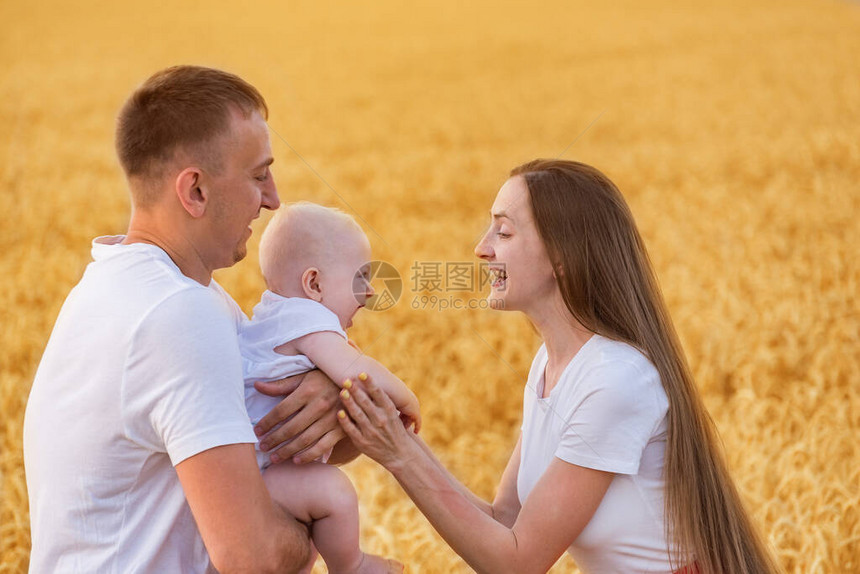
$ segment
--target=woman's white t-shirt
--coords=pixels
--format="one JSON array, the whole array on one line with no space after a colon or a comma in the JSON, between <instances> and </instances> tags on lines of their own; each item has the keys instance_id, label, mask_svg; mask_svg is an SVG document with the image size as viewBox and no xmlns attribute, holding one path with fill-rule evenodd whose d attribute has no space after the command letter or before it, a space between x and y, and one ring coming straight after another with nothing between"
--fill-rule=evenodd
<instances>
[{"instance_id":1,"label":"woman's white t-shirt","mask_svg":"<svg viewBox=\"0 0 860 574\"><path fill-rule=\"evenodd\" d=\"M554 458L576 465L616 474L595 514L568 550L581 570L588 574L635 572L671 572L665 529L663 468L666 439L668 401L655 367L642 353L629 345L594 334L568 364L549 396L542 399L547 356L545 346L540 348L531 366L524 397L521 458L517 484L519 497L522 504Z\"/></svg>"}]
</instances>

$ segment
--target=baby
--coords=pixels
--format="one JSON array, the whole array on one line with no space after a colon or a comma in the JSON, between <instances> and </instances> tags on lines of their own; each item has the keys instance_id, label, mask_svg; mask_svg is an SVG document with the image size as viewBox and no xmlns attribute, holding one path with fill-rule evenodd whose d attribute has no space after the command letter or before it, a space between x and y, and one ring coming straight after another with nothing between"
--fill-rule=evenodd
<instances>
[{"instance_id":1,"label":"baby","mask_svg":"<svg viewBox=\"0 0 860 574\"><path fill-rule=\"evenodd\" d=\"M282 399L264 395L255 390L253 382L277 380L318 368L340 385L350 386L359 374L367 373L391 398L403 416L405 424L414 424L417 433L421 422L417 397L382 365L350 345L345 331L352 325L352 318L374 293L369 281L370 246L366 236L352 218L341 211L305 202L281 208L267 226L260 243L260 264L268 288L255 308L253 318L242 327L240 345L243 357L246 407L254 425ZM360 550L357 495L348 478L337 468L318 461L303 466L287 462L269 467L269 455L262 452L257 445L257 459L273 499L299 520L310 525L311 537L331 573L401 572L402 564L364 553Z\"/></svg>"}]
</instances>

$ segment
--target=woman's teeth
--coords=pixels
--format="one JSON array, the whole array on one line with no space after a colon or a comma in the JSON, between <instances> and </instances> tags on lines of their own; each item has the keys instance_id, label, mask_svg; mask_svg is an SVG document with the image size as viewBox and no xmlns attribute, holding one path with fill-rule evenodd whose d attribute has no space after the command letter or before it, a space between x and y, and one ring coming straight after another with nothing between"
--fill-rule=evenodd
<instances>
[{"instance_id":1,"label":"woman's teeth","mask_svg":"<svg viewBox=\"0 0 860 574\"><path fill-rule=\"evenodd\" d=\"M493 280L491 286L496 289L500 289L504 287L507 277L506 271L503 269L492 269L491 272L493 276Z\"/></svg>"}]
</instances>

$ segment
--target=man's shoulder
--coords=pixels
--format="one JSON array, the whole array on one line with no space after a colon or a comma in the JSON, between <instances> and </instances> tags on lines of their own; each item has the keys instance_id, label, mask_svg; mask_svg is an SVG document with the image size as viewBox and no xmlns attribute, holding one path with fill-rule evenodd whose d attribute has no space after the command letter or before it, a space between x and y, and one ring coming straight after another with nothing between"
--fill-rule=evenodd
<instances>
[{"instance_id":1,"label":"man's shoulder","mask_svg":"<svg viewBox=\"0 0 860 574\"><path fill-rule=\"evenodd\" d=\"M162 306L167 306L177 313L176 319L186 316L195 316L199 320L201 314L207 315L212 313L229 315L235 324L241 311L234 301L214 280L207 286L185 276L163 250L153 245L145 244L122 245L118 244L94 244L93 252L94 260L88 269L79 287L84 290L104 295L107 303L112 299L118 304L135 308L144 315L148 315Z\"/></svg>"},{"instance_id":2,"label":"man's shoulder","mask_svg":"<svg viewBox=\"0 0 860 574\"><path fill-rule=\"evenodd\" d=\"M139 243L127 245L117 243L109 244L98 243L96 239L92 248L93 261L87 268L81 283L88 288L105 289L126 297L159 298L177 291L198 287L205 288L184 275L163 250L153 245Z\"/></svg>"},{"instance_id":3,"label":"man's shoulder","mask_svg":"<svg viewBox=\"0 0 860 574\"><path fill-rule=\"evenodd\" d=\"M239 324L236 314L238 309L232 299L212 289L201 286L181 286L176 288L164 290L151 300L146 312L141 316L140 328L151 328L155 325L163 324L172 329L178 329L208 338L222 333L237 337Z\"/></svg>"}]
</instances>

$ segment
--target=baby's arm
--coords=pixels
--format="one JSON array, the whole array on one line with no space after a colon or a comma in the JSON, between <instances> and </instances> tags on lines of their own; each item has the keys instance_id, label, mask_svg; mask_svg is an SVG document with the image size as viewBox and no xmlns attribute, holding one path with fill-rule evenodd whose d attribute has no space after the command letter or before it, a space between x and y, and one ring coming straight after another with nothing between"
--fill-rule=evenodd
<instances>
[{"instance_id":1,"label":"baby's arm","mask_svg":"<svg viewBox=\"0 0 860 574\"><path fill-rule=\"evenodd\" d=\"M310 359L315 365L341 386L346 378L356 379L360 373L367 373L391 398L397 408L414 422L416 432L420 431L421 420L417 397L404 383L379 362L355 349L346 339L334 332L325 331L312 333L291 342L293 348Z\"/></svg>"}]
</instances>

